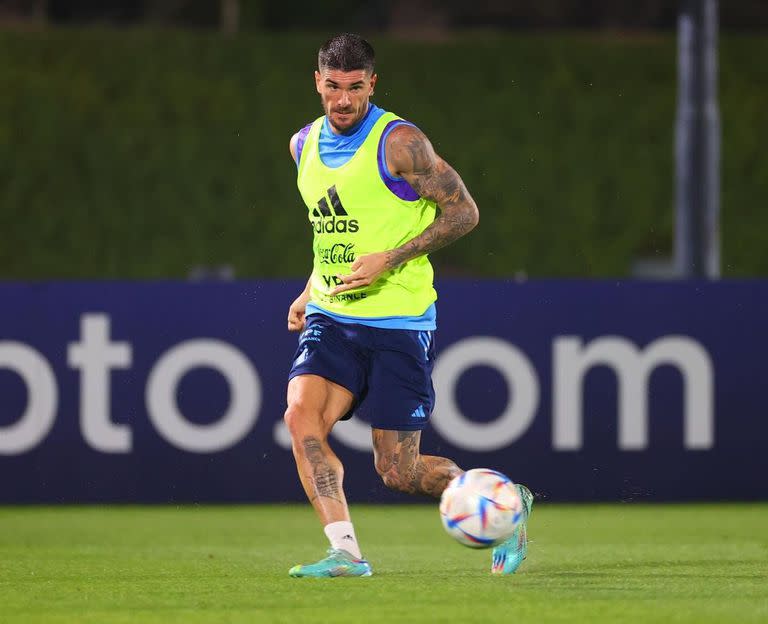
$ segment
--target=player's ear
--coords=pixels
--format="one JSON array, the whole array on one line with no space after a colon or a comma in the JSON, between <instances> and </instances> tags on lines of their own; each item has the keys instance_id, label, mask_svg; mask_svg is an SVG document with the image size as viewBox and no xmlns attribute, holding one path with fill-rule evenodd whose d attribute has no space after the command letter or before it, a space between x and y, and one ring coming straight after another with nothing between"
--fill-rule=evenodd
<instances>
[{"instance_id":1,"label":"player's ear","mask_svg":"<svg viewBox=\"0 0 768 624\"><path fill-rule=\"evenodd\" d=\"M321 94L321 80L322 78L320 72L316 70L314 73L314 75L316 87L318 94Z\"/></svg>"},{"instance_id":2,"label":"player's ear","mask_svg":"<svg viewBox=\"0 0 768 624\"><path fill-rule=\"evenodd\" d=\"M377 74L373 73L370 80L370 88L371 90L370 95L374 94L375 87L377 80Z\"/></svg>"}]
</instances>

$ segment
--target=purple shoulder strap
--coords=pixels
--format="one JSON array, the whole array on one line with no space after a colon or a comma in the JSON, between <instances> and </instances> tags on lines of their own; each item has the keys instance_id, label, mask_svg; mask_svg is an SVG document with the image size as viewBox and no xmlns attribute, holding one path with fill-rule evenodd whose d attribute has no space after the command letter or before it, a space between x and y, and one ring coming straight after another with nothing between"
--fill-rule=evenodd
<instances>
[{"instance_id":1,"label":"purple shoulder strap","mask_svg":"<svg viewBox=\"0 0 768 624\"><path fill-rule=\"evenodd\" d=\"M397 119L389 122L385 127L380 138L378 149L378 166L380 177L387 187L397 197L406 201L415 201L419 199L419 195L410 185L405 179L392 176L388 170L386 163L386 140L388 135L396 126L404 124L415 126L411 123L401 119Z\"/></svg>"},{"instance_id":2,"label":"purple shoulder strap","mask_svg":"<svg viewBox=\"0 0 768 624\"><path fill-rule=\"evenodd\" d=\"M298 134L295 150L296 154L296 163L298 168L300 160L302 151L308 135L312 125L311 123L301 129Z\"/></svg>"}]
</instances>

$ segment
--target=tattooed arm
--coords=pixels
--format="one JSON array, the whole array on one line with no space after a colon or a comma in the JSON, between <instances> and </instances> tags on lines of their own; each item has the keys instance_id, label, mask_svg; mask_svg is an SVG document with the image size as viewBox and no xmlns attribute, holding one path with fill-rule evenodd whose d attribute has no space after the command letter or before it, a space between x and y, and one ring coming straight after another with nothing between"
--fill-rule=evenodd
<instances>
[{"instance_id":1,"label":"tattooed arm","mask_svg":"<svg viewBox=\"0 0 768 624\"><path fill-rule=\"evenodd\" d=\"M479 222L478 209L458 173L435 152L430 142L422 132L413 126L403 124L396 127L387 138L386 149L388 170L393 174L404 178L421 197L436 202L440 212L436 219L419 235L397 248L359 257L351 267L352 273L339 277L344 284L332 290L331 295L372 284L384 271L393 269L412 259L435 251L453 242L473 229Z\"/></svg>"},{"instance_id":2,"label":"tattooed arm","mask_svg":"<svg viewBox=\"0 0 768 624\"><path fill-rule=\"evenodd\" d=\"M387 163L391 172L404 178L421 197L436 202L441 213L423 232L400 247L388 252L387 268L394 268L409 260L444 247L469 232L478 224L479 215L477 207L457 172L436 153L427 137L417 128L407 125L400 125L393 130L387 140Z\"/></svg>"}]
</instances>

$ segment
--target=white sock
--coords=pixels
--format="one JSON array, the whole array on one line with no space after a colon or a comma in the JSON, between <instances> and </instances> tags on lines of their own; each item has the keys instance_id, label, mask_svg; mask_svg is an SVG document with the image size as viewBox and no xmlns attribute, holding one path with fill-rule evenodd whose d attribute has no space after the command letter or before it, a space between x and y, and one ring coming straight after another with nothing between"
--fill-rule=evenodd
<instances>
[{"instance_id":1,"label":"white sock","mask_svg":"<svg viewBox=\"0 0 768 624\"><path fill-rule=\"evenodd\" d=\"M337 521L329 524L324 527L324 531L330 542L332 548L345 550L357 558L362 559L362 555L358 544L352 522L347 521Z\"/></svg>"}]
</instances>

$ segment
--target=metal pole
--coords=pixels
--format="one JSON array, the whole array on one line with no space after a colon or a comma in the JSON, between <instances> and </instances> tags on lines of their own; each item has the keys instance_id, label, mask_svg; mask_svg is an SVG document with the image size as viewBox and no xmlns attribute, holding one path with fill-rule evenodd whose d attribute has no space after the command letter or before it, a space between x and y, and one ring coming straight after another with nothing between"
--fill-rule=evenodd
<instances>
[{"instance_id":1,"label":"metal pole","mask_svg":"<svg viewBox=\"0 0 768 624\"><path fill-rule=\"evenodd\" d=\"M224 34L231 36L237 33L239 28L240 12L240 0L221 0L221 29Z\"/></svg>"},{"instance_id":2,"label":"metal pole","mask_svg":"<svg viewBox=\"0 0 768 624\"><path fill-rule=\"evenodd\" d=\"M679 277L717 279L720 275L719 205L720 201L720 121L717 98L717 54L718 0L682 0L678 24L678 97L676 127L676 205L675 262Z\"/></svg>"}]
</instances>

